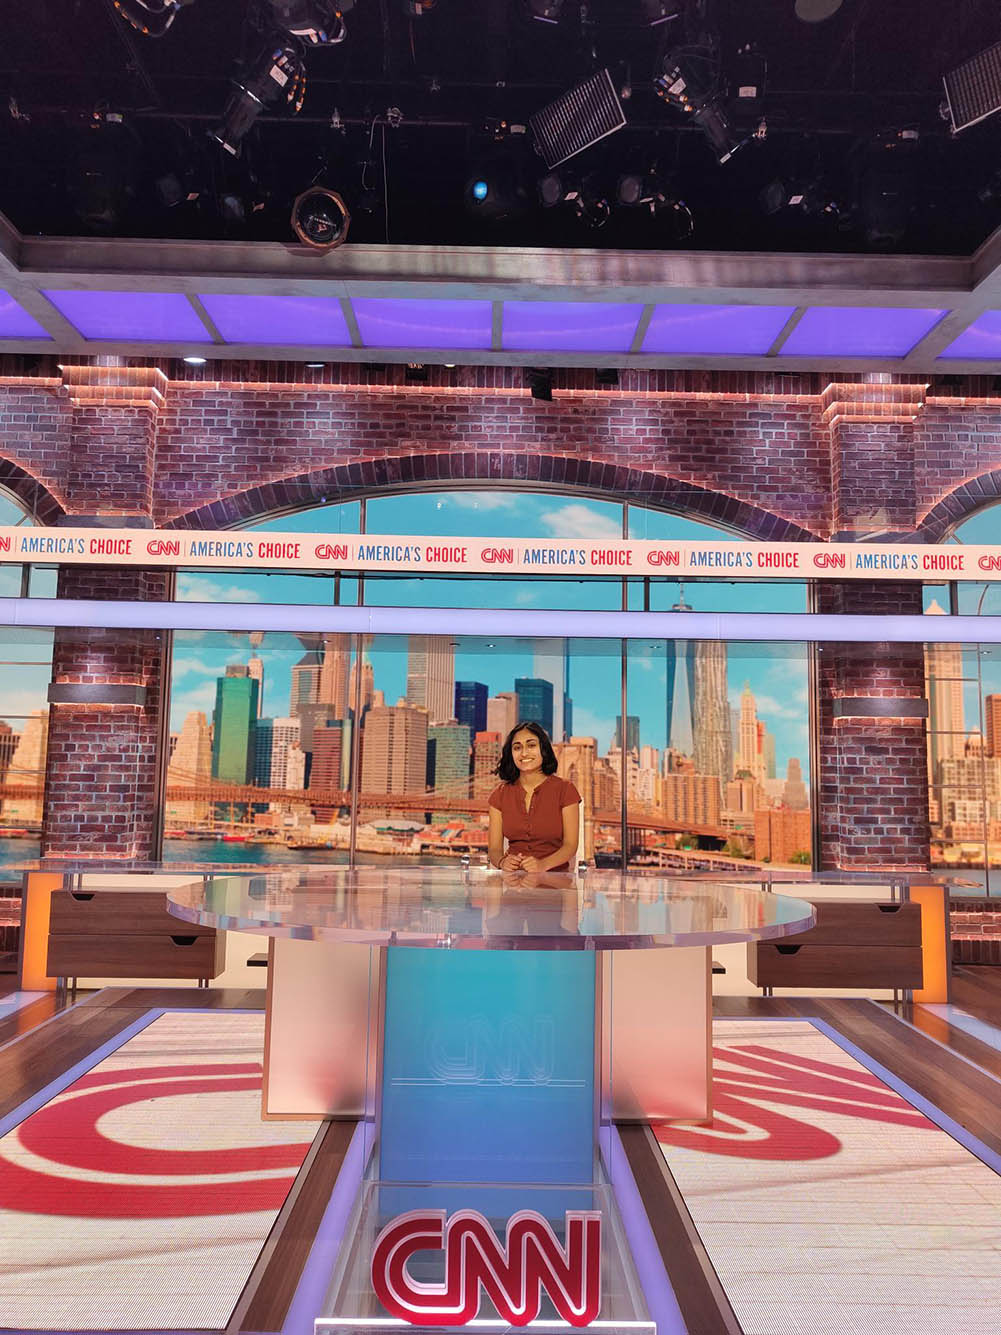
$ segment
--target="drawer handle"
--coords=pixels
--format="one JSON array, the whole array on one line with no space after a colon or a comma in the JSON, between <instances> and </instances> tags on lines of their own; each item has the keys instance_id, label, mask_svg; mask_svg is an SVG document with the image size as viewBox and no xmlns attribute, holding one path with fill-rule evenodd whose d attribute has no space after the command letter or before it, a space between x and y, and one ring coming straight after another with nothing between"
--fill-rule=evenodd
<instances>
[{"instance_id":1,"label":"drawer handle","mask_svg":"<svg viewBox=\"0 0 1001 1335\"><path fill-rule=\"evenodd\" d=\"M71 892L72 896L76 901L82 902L91 901L94 897L93 892L88 893L84 892Z\"/></svg>"},{"instance_id":2,"label":"drawer handle","mask_svg":"<svg viewBox=\"0 0 1001 1335\"><path fill-rule=\"evenodd\" d=\"M172 935L171 939L174 944L178 946L184 947L193 945L197 938L194 936Z\"/></svg>"},{"instance_id":3,"label":"drawer handle","mask_svg":"<svg viewBox=\"0 0 1001 1335\"><path fill-rule=\"evenodd\" d=\"M904 906L901 904L879 904L878 907L880 912L885 913L896 913Z\"/></svg>"},{"instance_id":4,"label":"drawer handle","mask_svg":"<svg viewBox=\"0 0 1001 1335\"><path fill-rule=\"evenodd\" d=\"M780 954L787 955L792 955L798 952L801 948L801 944L776 944L776 949Z\"/></svg>"}]
</instances>

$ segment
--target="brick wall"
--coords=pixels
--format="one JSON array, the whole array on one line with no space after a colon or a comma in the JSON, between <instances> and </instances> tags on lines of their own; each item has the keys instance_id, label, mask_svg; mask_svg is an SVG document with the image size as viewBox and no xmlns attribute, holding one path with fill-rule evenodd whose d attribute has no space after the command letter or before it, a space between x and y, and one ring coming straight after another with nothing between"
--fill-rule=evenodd
<instances>
[{"instance_id":1,"label":"brick wall","mask_svg":"<svg viewBox=\"0 0 1001 1335\"><path fill-rule=\"evenodd\" d=\"M990 378L913 378L623 370L618 388L597 388L590 370L555 371L553 403L531 400L519 368L431 368L427 384L407 384L403 367L328 366L318 374L294 365L221 364L196 370L175 364L44 365L33 373L10 357L0 360L0 484L15 492L40 522L55 523L61 514L122 516L183 527L224 528L279 511L400 487L431 487L497 481L588 493L666 508L767 540L889 533L941 540L949 525L1001 494L1001 400ZM833 720L831 702L837 694L920 696L920 654L877 646L854 652L827 645L821 658L820 827L826 865L920 867L927 859L924 727L920 720ZM62 681L103 673L106 681L141 679L148 689L146 706L91 711L74 719L70 705L52 709L45 842L50 852L145 852L152 830L150 811L160 649L154 642L117 648L60 636L56 658ZM916 586L820 585L825 610L918 611ZM95 597L163 597L163 584L81 570L60 590ZM113 809L118 826L100 817Z\"/></svg>"}]
</instances>

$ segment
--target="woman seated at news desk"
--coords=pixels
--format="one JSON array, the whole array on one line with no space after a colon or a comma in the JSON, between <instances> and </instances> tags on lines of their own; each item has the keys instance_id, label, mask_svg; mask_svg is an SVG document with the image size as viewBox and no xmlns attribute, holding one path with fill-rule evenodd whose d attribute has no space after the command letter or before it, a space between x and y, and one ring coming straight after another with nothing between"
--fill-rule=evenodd
<instances>
[{"instance_id":1,"label":"woman seated at news desk","mask_svg":"<svg viewBox=\"0 0 1001 1335\"><path fill-rule=\"evenodd\" d=\"M516 725L505 741L497 771L502 781L490 796L488 849L490 865L506 870L534 873L568 869L578 847L580 824L580 795L573 784L556 776L557 761L549 736L537 722Z\"/></svg>"}]
</instances>

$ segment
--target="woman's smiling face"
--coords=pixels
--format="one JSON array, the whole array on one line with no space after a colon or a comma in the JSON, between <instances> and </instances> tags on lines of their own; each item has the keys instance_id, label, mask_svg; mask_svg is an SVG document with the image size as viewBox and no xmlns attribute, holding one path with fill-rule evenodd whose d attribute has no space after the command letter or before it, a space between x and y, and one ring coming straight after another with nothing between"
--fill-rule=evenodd
<instances>
[{"instance_id":1,"label":"woman's smiling face","mask_svg":"<svg viewBox=\"0 0 1001 1335\"><path fill-rule=\"evenodd\" d=\"M527 729L516 732L512 740L512 758L519 771L523 774L538 771L542 764L542 754L539 740L534 733Z\"/></svg>"}]
</instances>

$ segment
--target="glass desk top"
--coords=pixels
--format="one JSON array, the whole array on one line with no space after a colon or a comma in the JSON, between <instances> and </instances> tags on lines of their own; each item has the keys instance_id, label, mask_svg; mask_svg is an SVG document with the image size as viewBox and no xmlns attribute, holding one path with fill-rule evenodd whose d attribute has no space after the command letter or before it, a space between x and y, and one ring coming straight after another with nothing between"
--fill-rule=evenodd
<instances>
[{"instance_id":1,"label":"glass desk top","mask_svg":"<svg viewBox=\"0 0 1001 1335\"><path fill-rule=\"evenodd\" d=\"M331 866L272 871L255 875L222 874L166 891L170 913L189 922L274 936L387 946L442 947L461 949L601 950L711 945L777 938L801 932L814 925L814 907L807 901L726 883L605 871L588 871L579 877L558 873L530 874L446 867L354 868Z\"/></svg>"}]
</instances>

